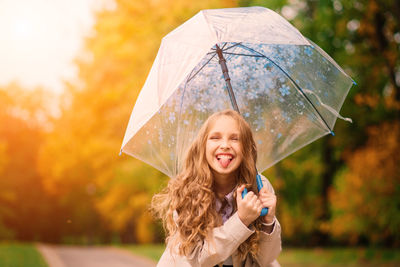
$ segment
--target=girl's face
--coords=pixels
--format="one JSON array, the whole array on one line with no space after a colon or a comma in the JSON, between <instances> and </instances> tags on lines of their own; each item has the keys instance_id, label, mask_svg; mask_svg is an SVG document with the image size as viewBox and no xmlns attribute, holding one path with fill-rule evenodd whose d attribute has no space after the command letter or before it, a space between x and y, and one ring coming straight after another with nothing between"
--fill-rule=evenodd
<instances>
[{"instance_id":1,"label":"girl's face","mask_svg":"<svg viewBox=\"0 0 400 267\"><path fill-rule=\"evenodd\" d=\"M206 158L209 165L215 174L223 175L224 176L233 174L237 170L241 163L243 158L240 132L238 122L234 119L228 116L221 116L214 121L214 123L208 133L206 145Z\"/></svg>"}]
</instances>

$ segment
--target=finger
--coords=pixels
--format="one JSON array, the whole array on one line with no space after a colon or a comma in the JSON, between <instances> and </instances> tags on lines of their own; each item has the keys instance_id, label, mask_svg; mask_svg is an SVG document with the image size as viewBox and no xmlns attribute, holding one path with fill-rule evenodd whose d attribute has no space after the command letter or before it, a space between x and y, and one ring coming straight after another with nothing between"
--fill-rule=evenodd
<instances>
[{"instance_id":1,"label":"finger","mask_svg":"<svg viewBox=\"0 0 400 267\"><path fill-rule=\"evenodd\" d=\"M247 194L249 198L251 198L255 196L254 192L253 191L249 191L251 192L247 192L249 193Z\"/></svg>"},{"instance_id":2,"label":"finger","mask_svg":"<svg viewBox=\"0 0 400 267\"><path fill-rule=\"evenodd\" d=\"M270 192L262 191L260 191L259 194L260 197L275 196L275 194Z\"/></svg>"},{"instance_id":3,"label":"finger","mask_svg":"<svg viewBox=\"0 0 400 267\"><path fill-rule=\"evenodd\" d=\"M257 202L260 202L259 198L255 195L253 194L249 200L250 205L253 206L257 205Z\"/></svg>"},{"instance_id":4,"label":"finger","mask_svg":"<svg viewBox=\"0 0 400 267\"><path fill-rule=\"evenodd\" d=\"M265 186L261 188L259 192L262 193L264 193L273 194L273 190L272 192L269 187Z\"/></svg>"},{"instance_id":5,"label":"finger","mask_svg":"<svg viewBox=\"0 0 400 267\"><path fill-rule=\"evenodd\" d=\"M268 188L267 190L267 186L266 188L265 186L261 188L259 192L260 194L265 193L269 193Z\"/></svg>"},{"instance_id":6,"label":"finger","mask_svg":"<svg viewBox=\"0 0 400 267\"><path fill-rule=\"evenodd\" d=\"M244 191L245 187L245 185L243 184L237 188L237 196L236 196L239 202L240 201L242 200L242 192Z\"/></svg>"},{"instance_id":7,"label":"finger","mask_svg":"<svg viewBox=\"0 0 400 267\"><path fill-rule=\"evenodd\" d=\"M258 215L261 211L263 207L261 202L258 198L257 200L254 207L257 212Z\"/></svg>"},{"instance_id":8,"label":"finger","mask_svg":"<svg viewBox=\"0 0 400 267\"><path fill-rule=\"evenodd\" d=\"M261 205L257 207L257 214L260 214L263 208L263 206Z\"/></svg>"},{"instance_id":9,"label":"finger","mask_svg":"<svg viewBox=\"0 0 400 267\"><path fill-rule=\"evenodd\" d=\"M250 191L248 195L249 195L248 200L254 202L255 202L258 198L257 194L256 196L254 192Z\"/></svg>"},{"instance_id":10,"label":"finger","mask_svg":"<svg viewBox=\"0 0 400 267\"><path fill-rule=\"evenodd\" d=\"M276 206L276 201L272 199L273 200L269 199L262 199L262 203L265 208L269 208L270 209Z\"/></svg>"},{"instance_id":11,"label":"finger","mask_svg":"<svg viewBox=\"0 0 400 267\"><path fill-rule=\"evenodd\" d=\"M262 208L262 204L260 200L258 199L257 199L255 204L257 208L261 206Z\"/></svg>"},{"instance_id":12,"label":"finger","mask_svg":"<svg viewBox=\"0 0 400 267\"><path fill-rule=\"evenodd\" d=\"M274 198L260 198L261 201L263 205L269 206L276 205L276 199Z\"/></svg>"},{"instance_id":13,"label":"finger","mask_svg":"<svg viewBox=\"0 0 400 267\"><path fill-rule=\"evenodd\" d=\"M274 195L269 194L267 195L262 195L258 198L264 202L269 201L275 202L274 201L276 202L276 196Z\"/></svg>"},{"instance_id":14,"label":"finger","mask_svg":"<svg viewBox=\"0 0 400 267\"><path fill-rule=\"evenodd\" d=\"M270 210L275 210L276 205L274 204L276 203L270 203L266 202L268 203L262 203L262 205L264 208L268 208Z\"/></svg>"},{"instance_id":15,"label":"finger","mask_svg":"<svg viewBox=\"0 0 400 267\"><path fill-rule=\"evenodd\" d=\"M244 200L249 203L250 203L255 196L253 192L251 191L249 191L243 199Z\"/></svg>"}]
</instances>

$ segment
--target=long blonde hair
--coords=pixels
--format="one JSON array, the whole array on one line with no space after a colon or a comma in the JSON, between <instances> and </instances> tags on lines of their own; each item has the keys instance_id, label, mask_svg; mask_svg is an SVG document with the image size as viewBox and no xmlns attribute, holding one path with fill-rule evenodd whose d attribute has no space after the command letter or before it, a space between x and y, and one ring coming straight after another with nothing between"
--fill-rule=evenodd
<instances>
[{"instance_id":1,"label":"long blonde hair","mask_svg":"<svg viewBox=\"0 0 400 267\"><path fill-rule=\"evenodd\" d=\"M243 156L243 160L238 169L238 174L236 180L236 185L246 184L248 189L257 192L256 181L256 169L255 164L257 157L256 145L250 127L240 114L232 110L225 110L213 114L207 119L201 128L196 138L190 147L187 153L182 171L174 178L170 180L166 188L161 192L153 197L151 205L152 209L157 217L162 219L163 224L167 237L166 242L171 242L172 247L177 247L179 254L188 256L198 244L200 242L207 239L213 228L222 225L222 220L215 207L216 195L213 190L214 186L214 181L211 169L206 159L205 149L209 131L219 117L226 116L233 118L238 122L240 133L240 137ZM254 223L256 232L238 247L238 251L243 261L248 255L255 257L258 249L259 232L261 228L261 221L259 217ZM236 210L236 201L233 202Z\"/></svg>"}]
</instances>

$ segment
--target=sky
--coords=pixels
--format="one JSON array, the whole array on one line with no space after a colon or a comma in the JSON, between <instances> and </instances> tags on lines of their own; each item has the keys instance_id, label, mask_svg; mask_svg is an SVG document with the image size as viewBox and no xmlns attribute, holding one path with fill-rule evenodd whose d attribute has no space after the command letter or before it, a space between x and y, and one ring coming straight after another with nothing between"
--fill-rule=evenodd
<instances>
[{"instance_id":1,"label":"sky","mask_svg":"<svg viewBox=\"0 0 400 267\"><path fill-rule=\"evenodd\" d=\"M73 63L74 59L82 49L84 37L90 35L95 21L94 12L103 8L110 8L113 2L104 0L0 0L0 87L16 80L22 87L31 88L41 86L56 93L63 92L63 80L73 80L76 76L77 70Z\"/></svg>"}]
</instances>

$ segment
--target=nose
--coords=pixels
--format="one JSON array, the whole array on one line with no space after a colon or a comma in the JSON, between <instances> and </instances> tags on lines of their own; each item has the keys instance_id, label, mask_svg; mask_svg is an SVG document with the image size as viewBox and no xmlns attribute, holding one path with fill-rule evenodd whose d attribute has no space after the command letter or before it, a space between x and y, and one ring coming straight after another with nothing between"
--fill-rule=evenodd
<instances>
[{"instance_id":1,"label":"nose","mask_svg":"<svg viewBox=\"0 0 400 267\"><path fill-rule=\"evenodd\" d=\"M221 146L220 144L221 148L225 149L223 148L229 148L229 141L227 139L223 138L221 141Z\"/></svg>"}]
</instances>

